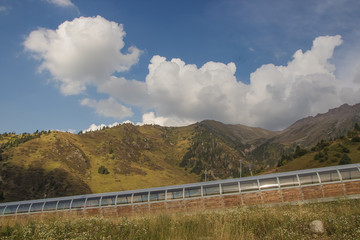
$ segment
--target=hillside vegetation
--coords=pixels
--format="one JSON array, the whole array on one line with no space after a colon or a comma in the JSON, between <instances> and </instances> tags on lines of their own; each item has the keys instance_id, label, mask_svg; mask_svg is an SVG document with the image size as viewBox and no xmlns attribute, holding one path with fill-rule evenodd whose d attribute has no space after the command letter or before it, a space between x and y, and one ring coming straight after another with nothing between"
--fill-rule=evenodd
<instances>
[{"instance_id":1,"label":"hillside vegetation","mask_svg":"<svg viewBox=\"0 0 360 240\"><path fill-rule=\"evenodd\" d=\"M298 146L294 153L282 155L282 156L275 171L281 172L304 169L314 168L338 165L356 163L360 163L360 128L359 124L355 124L354 130L349 130L345 136L342 136L333 140L321 140L313 147L306 149Z\"/></svg>"},{"instance_id":2,"label":"hillside vegetation","mask_svg":"<svg viewBox=\"0 0 360 240\"><path fill-rule=\"evenodd\" d=\"M220 122L207 120L184 127L163 127L154 125L136 126L129 123L84 134L75 134L53 131L45 131L19 134L7 133L0 134L0 202L24 200L82 194L129 190L189 183L203 181L207 172L207 180L214 180L238 177L240 173L240 160L242 160L242 176L277 171L285 171L299 169L335 165L341 162L359 162L359 142L355 141L359 134L354 128L360 121L360 104L352 106L345 105L314 117L309 117L298 121L283 131L270 131L265 129L240 125L224 124ZM343 152L346 148L350 152Z\"/></svg>"},{"instance_id":3,"label":"hillside vegetation","mask_svg":"<svg viewBox=\"0 0 360 240\"><path fill-rule=\"evenodd\" d=\"M7 144L2 150L2 155L0 178L0 194L5 201L9 201L90 193L116 191L194 182L199 180L197 175L188 173L178 165L188 146L188 137L192 136L188 128L177 129L177 135L170 134L170 129L152 126L137 127L130 124L125 124L118 127L81 135L59 132L51 132L18 145ZM12 135L10 139L6 137L2 140L15 141L16 136ZM101 167L107 171L100 172ZM22 138L18 134L16 138Z\"/></svg>"}]
</instances>

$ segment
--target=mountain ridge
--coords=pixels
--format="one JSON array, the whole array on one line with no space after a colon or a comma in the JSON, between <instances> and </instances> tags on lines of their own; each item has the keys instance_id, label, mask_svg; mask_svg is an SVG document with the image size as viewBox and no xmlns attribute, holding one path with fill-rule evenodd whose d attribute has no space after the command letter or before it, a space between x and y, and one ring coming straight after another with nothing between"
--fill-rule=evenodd
<instances>
[{"instance_id":1,"label":"mountain ridge","mask_svg":"<svg viewBox=\"0 0 360 240\"><path fill-rule=\"evenodd\" d=\"M205 120L185 127L163 127L156 125L135 126L127 123L111 128L80 134L57 132L37 132L33 134L0 134L0 201L11 201L47 197L53 197L77 194L117 191L188 183L202 181L205 177L209 180L231 178L240 176L239 159L243 164L242 176L259 173L277 166L282 156L294 152L296 147L306 148L314 146L322 139L328 140L344 135L360 121L360 103L352 106L344 105L315 116L301 119L282 131L274 131L237 124L226 124L212 120Z\"/></svg>"}]
</instances>

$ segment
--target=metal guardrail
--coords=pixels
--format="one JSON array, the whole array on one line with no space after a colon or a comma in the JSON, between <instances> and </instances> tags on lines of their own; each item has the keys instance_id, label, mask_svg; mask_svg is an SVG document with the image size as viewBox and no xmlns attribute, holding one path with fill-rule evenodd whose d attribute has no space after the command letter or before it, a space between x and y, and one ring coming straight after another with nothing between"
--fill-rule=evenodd
<instances>
[{"instance_id":1,"label":"metal guardrail","mask_svg":"<svg viewBox=\"0 0 360 240\"><path fill-rule=\"evenodd\" d=\"M360 179L360 164L350 164L346 165L311 169L271 174L249 177L221 180L163 187L117 192L82 195L34 200L4 203L0 204L0 216L19 214L28 214L42 212L69 210L94 208L111 207L118 205L124 205L141 204L159 201L169 201L193 198L197 198L228 194L238 194L250 192L264 191L313 185L352 181Z\"/></svg>"}]
</instances>

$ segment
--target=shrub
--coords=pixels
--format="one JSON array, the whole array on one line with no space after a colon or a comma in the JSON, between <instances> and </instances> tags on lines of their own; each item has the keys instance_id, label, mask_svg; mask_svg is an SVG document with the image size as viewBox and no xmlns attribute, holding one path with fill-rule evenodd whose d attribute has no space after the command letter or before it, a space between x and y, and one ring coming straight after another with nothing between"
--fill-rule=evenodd
<instances>
[{"instance_id":1,"label":"shrub","mask_svg":"<svg viewBox=\"0 0 360 240\"><path fill-rule=\"evenodd\" d=\"M354 131L350 131L350 130L347 132L347 136L350 138L352 138L356 136L358 134Z\"/></svg>"},{"instance_id":2,"label":"shrub","mask_svg":"<svg viewBox=\"0 0 360 240\"><path fill-rule=\"evenodd\" d=\"M330 161L332 162L330 163L334 163L338 161L338 159L334 158L333 157Z\"/></svg>"},{"instance_id":3,"label":"shrub","mask_svg":"<svg viewBox=\"0 0 360 240\"><path fill-rule=\"evenodd\" d=\"M344 154L341 159L339 163L339 165L341 165L350 164L351 162L351 158L346 154Z\"/></svg>"},{"instance_id":4,"label":"shrub","mask_svg":"<svg viewBox=\"0 0 360 240\"><path fill-rule=\"evenodd\" d=\"M311 148L311 151L319 151L330 145L331 144L323 139L320 141L319 141L315 147Z\"/></svg>"},{"instance_id":5,"label":"shrub","mask_svg":"<svg viewBox=\"0 0 360 240\"><path fill-rule=\"evenodd\" d=\"M297 146L293 157L296 158L300 157L306 154L307 152L308 154L308 150L304 149L299 146Z\"/></svg>"},{"instance_id":6,"label":"shrub","mask_svg":"<svg viewBox=\"0 0 360 240\"><path fill-rule=\"evenodd\" d=\"M108 169L104 166L103 165L99 167L98 172L100 174L109 174L109 173Z\"/></svg>"},{"instance_id":7,"label":"shrub","mask_svg":"<svg viewBox=\"0 0 360 240\"><path fill-rule=\"evenodd\" d=\"M328 155L327 151L324 150L324 153L321 151L314 155L314 160L319 160L321 162L327 161L328 159Z\"/></svg>"},{"instance_id":8,"label":"shrub","mask_svg":"<svg viewBox=\"0 0 360 240\"><path fill-rule=\"evenodd\" d=\"M341 144L338 144L336 151L343 153L348 153L351 151L349 149Z\"/></svg>"}]
</instances>

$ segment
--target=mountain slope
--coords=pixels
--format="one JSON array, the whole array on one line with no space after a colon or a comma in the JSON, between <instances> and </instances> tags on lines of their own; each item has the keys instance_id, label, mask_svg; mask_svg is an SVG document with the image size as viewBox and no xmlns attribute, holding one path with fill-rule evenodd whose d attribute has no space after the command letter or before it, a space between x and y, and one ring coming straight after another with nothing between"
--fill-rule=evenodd
<instances>
[{"instance_id":1,"label":"mountain slope","mask_svg":"<svg viewBox=\"0 0 360 240\"><path fill-rule=\"evenodd\" d=\"M240 164L238 160L243 160L245 165L247 162L247 155L250 150L255 148L265 141L270 137L274 137L277 133L272 131L240 125L235 125L225 124L215 121L206 120L194 125L194 134L191 140L191 146L185 154L181 163L179 165L197 174L201 174L201 179L205 179L205 169L207 173L207 179L211 180L228 178L229 177L238 177ZM246 168L244 175L250 174Z\"/></svg>"},{"instance_id":2,"label":"mountain slope","mask_svg":"<svg viewBox=\"0 0 360 240\"><path fill-rule=\"evenodd\" d=\"M277 172L291 171L296 170L314 168L337 165L341 164L358 163L360 162L360 128L358 124L354 129L349 131L345 136L342 136L333 140L322 140L310 149L308 149L304 155L297 157L287 157L286 161L280 165L282 166L273 169Z\"/></svg>"},{"instance_id":3,"label":"mountain slope","mask_svg":"<svg viewBox=\"0 0 360 240\"><path fill-rule=\"evenodd\" d=\"M302 119L280 132L274 137L266 141L255 149L249 154L248 159L259 164L263 164L263 166L276 166L281 156L281 155L290 153L295 151L296 146L307 147L313 146L322 139L328 140L345 135L347 131L353 129L355 124L360 122L360 103L352 106L345 104L337 108L329 110L327 113L319 114L314 117L309 117Z\"/></svg>"},{"instance_id":4,"label":"mountain slope","mask_svg":"<svg viewBox=\"0 0 360 240\"><path fill-rule=\"evenodd\" d=\"M345 104L338 108L332 109L327 112L323 114L319 114L314 117L308 117L298 121L283 131L277 136L275 141L285 144L291 143L292 144L297 144L304 147L312 146L322 139L330 139L338 137L346 134L346 132L354 127L355 123L360 122L360 103L353 106Z\"/></svg>"},{"instance_id":5,"label":"mountain slope","mask_svg":"<svg viewBox=\"0 0 360 240\"><path fill-rule=\"evenodd\" d=\"M355 123L360 123L360 104L352 106L345 105L314 117L309 117L298 121L285 130L277 132L241 125L232 125L208 120L185 127L162 127L154 125L136 126L129 124L123 124L116 127L83 134L74 134L59 132L39 132L17 135L13 133L0 134L0 201L10 201L91 193L118 191L195 182L204 180L206 171L208 180L231 178L239 176L239 159L243 164L242 176L250 175L250 167L257 173L276 167L284 154L291 154L299 144L299 149L313 147L322 139L328 140L339 137L354 127ZM317 153L313 152L285 164L278 169L284 171L289 169L336 164L339 158L330 146L328 161L316 162L312 160ZM355 162L360 157L355 150L351 145L351 157ZM346 142L341 144L348 146Z\"/></svg>"},{"instance_id":6,"label":"mountain slope","mask_svg":"<svg viewBox=\"0 0 360 240\"><path fill-rule=\"evenodd\" d=\"M8 201L39 198L46 196L60 196L78 194L115 191L143 188L186 183L199 181L199 176L187 172L178 165L189 144L188 139L192 133L191 128L186 127L177 129L173 129L154 126L146 126L138 127L127 123L115 128L78 135L60 132L52 132L27 141L20 144L12 144L22 136L20 135L3 138L0 168L0 195L3 201ZM106 168L108 174L99 173L101 167ZM62 187L57 183L63 183ZM34 174L34 179L30 178Z\"/></svg>"}]
</instances>

